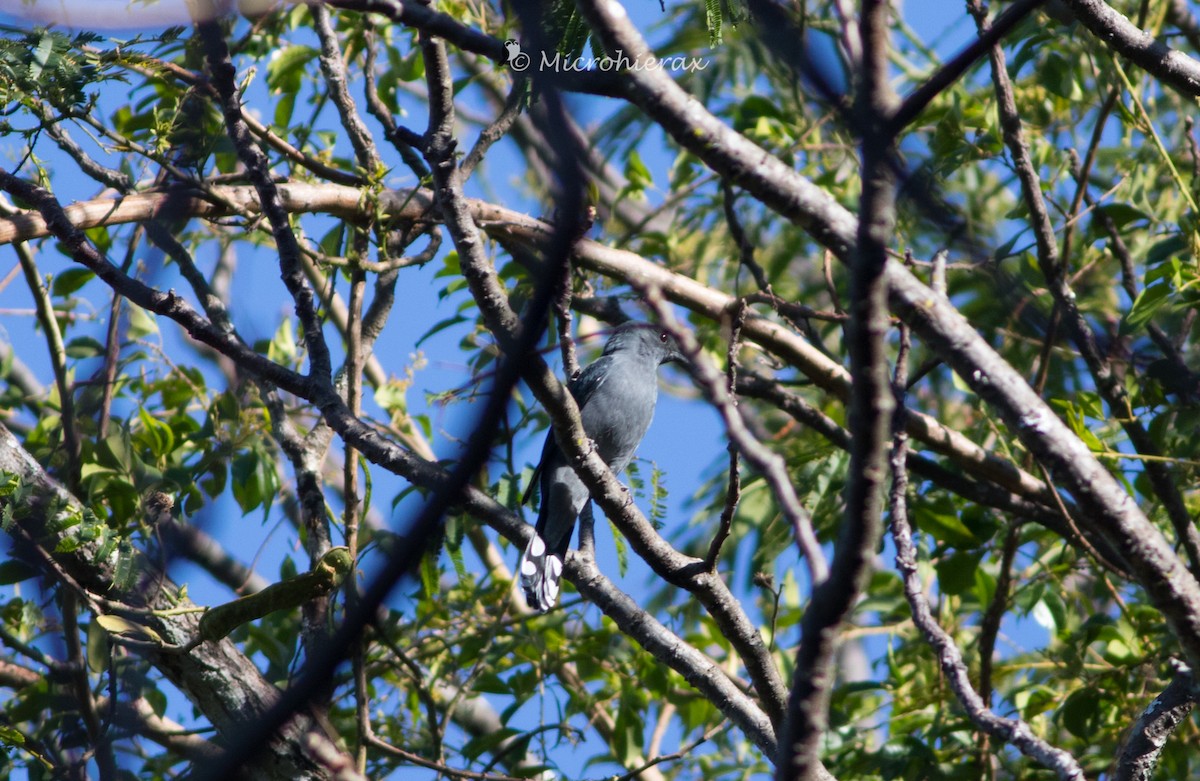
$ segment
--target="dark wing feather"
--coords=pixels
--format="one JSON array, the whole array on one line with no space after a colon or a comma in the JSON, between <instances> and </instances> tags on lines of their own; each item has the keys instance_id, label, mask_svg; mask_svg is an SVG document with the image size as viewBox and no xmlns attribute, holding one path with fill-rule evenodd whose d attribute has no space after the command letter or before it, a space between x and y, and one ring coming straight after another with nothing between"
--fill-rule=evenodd
<instances>
[{"instance_id":1,"label":"dark wing feather","mask_svg":"<svg viewBox=\"0 0 1200 781\"><path fill-rule=\"evenodd\" d=\"M586 367L577 378L568 383L567 387L581 411L595 392L603 383L608 373L605 369L612 360L612 355L605 355ZM535 486L539 484L544 465L555 446L553 430L551 429L547 435L539 462L531 476L521 499L522 506L528 504Z\"/></svg>"}]
</instances>

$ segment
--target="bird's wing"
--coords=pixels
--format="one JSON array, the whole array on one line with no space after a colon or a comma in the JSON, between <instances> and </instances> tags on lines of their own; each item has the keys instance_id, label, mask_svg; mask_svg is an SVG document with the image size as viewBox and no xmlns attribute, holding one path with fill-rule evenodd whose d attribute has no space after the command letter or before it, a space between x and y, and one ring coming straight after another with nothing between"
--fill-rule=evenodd
<instances>
[{"instance_id":1,"label":"bird's wing","mask_svg":"<svg viewBox=\"0 0 1200 781\"><path fill-rule=\"evenodd\" d=\"M608 368L613 359L612 355L605 355L587 366L578 377L569 382L567 386L581 412L588 401L603 384L609 373ZM550 454L555 446L553 429L551 429L547 434L540 459L521 498L521 505L528 504L535 486L539 483L541 474Z\"/></svg>"},{"instance_id":2,"label":"bird's wing","mask_svg":"<svg viewBox=\"0 0 1200 781\"><path fill-rule=\"evenodd\" d=\"M605 355L587 366L578 377L568 384L568 388L581 411L587 404L589 400L602 385L610 374L609 369L614 360L613 355Z\"/></svg>"}]
</instances>

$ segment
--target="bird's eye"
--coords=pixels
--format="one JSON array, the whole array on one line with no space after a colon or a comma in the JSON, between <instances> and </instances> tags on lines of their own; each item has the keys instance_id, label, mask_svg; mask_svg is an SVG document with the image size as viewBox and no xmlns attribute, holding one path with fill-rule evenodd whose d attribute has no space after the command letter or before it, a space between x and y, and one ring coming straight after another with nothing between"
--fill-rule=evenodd
<instances>
[{"instance_id":1,"label":"bird's eye","mask_svg":"<svg viewBox=\"0 0 1200 781\"><path fill-rule=\"evenodd\" d=\"M665 332L660 332L660 340L663 344L667 343L669 339L669 335Z\"/></svg>"}]
</instances>

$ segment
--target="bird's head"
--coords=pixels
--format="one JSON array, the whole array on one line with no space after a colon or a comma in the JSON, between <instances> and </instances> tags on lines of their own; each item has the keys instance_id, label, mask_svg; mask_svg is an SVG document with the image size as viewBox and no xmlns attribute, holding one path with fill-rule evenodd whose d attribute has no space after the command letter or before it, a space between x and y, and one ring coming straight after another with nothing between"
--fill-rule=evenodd
<instances>
[{"instance_id":1,"label":"bird's head","mask_svg":"<svg viewBox=\"0 0 1200 781\"><path fill-rule=\"evenodd\" d=\"M675 338L665 330L658 326L646 323L630 322L623 324L616 329L605 346L604 354L614 354L621 351L629 350L654 359L657 365L672 362L683 364L686 360Z\"/></svg>"}]
</instances>

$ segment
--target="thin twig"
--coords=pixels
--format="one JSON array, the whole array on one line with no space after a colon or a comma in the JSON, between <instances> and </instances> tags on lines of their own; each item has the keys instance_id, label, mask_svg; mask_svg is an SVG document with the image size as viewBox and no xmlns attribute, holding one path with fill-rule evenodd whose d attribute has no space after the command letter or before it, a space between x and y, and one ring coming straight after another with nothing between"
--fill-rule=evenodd
<instances>
[{"instance_id":1,"label":"thin twig","mask_svg":"<svg viewBox=\"0 0 1200 781\"><path fill-rule=\"evenodd\" d=\"M649 760L637 768L629 771L621 776L615 777L610 781L630 781L643 776L646 770L660 764L684 758L695 749L727 729L731 725L727 719L707 730L700 736L671 754L661 755Z\"/></svg>"},{"instance_id":2,"label":"thin twig","mask_svg":"<svg viewBox=\"0 0 1200 781\"><path fill-rule=\"evenodd\" d=\"M709 572L715 572L718 557L722 548L730 533L732 522L741 494L741 486L738 457L738 449L732 438L727 447L729 455L729 475L725 501L719 521L717 531L710 544L705 560L705 565ZM740 347L741 330L745 322L747 308L744 300L740 300L733 314L727 356L726 376L727 390L733 404L737 405L737 354Z\"/></svg>"},{"instance_id":3,"label":"thin twig","mask_svg":"<svg viewBox=\"0 0 1200 781\"><path fill-rule=\"evenodd\" d=\"M39 274L38 268L32 252L26 243L21 242L14 245L23 272L31 294L35 301L38 319L45 337L56 385L59 395L61 425L67 458L66 471L68 478L65 482L71 486L76 486L80 478L81 462L81 443L75 410L74 391L69 382L65 348L61 331L55 318L49 290Z\"/></svg>"},{"instance_id":4,"label":"thin twig","mask_svg":"<svg viewBox=\"0 0 1200 781\"><path fill-rule=\"evenodd\" d=\"M468 178L490 148L507 134L521 113L521 109L529 93L529 84L523 77L516 77L501 111L494 121L482 130L474 145L460 164L464 178Z\"/></svg>"},{"instance_id":5,"label":"thin twig","mask_svg":"<svg viewBox=\"0 0 1200 781\"><path fill-rule=\"evenodd\" d=\"M917 552L907 514L907 502L903 492L896 490L894 485L891 508L892 534L896 547L896 564L904 584L904 589L915 623L936 655L942 672L955 695L976 727L1000 741L1012 744L1022 753L1055 772L1064 781L1084 781L1084 773L1072 756L1038 738L1023 720L1001 718L993 712L970 684L969 674L961 652L950 636L936 621L926 597L917 562ZM897 444L893 448L892 465L894 477L904 474L903 453L907 439L902 426L897 426Z\"/></svg>"}]
</instances>

